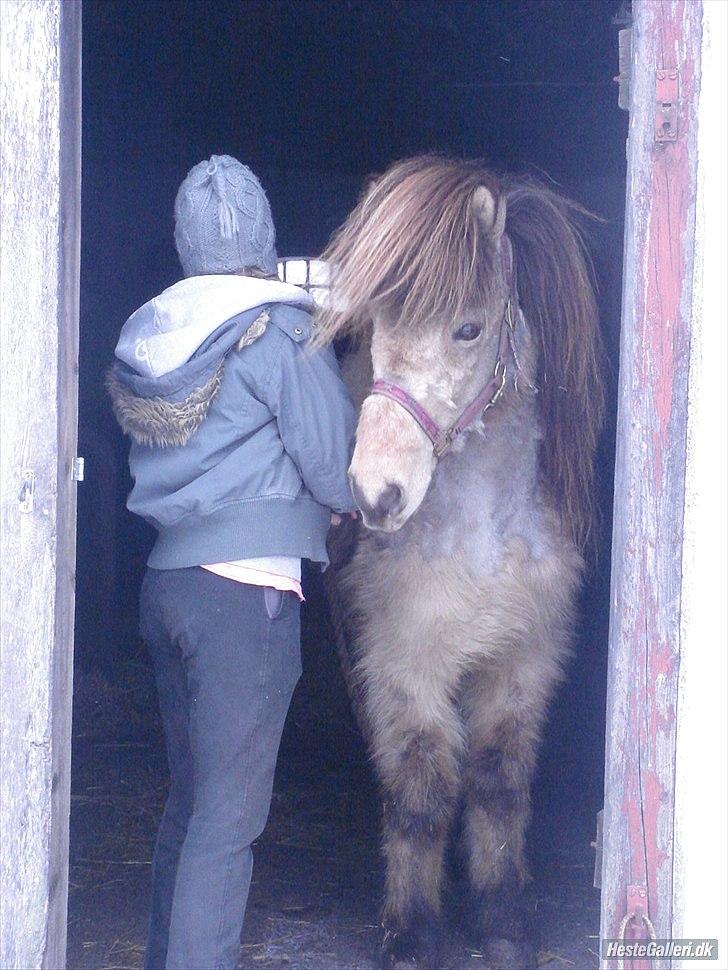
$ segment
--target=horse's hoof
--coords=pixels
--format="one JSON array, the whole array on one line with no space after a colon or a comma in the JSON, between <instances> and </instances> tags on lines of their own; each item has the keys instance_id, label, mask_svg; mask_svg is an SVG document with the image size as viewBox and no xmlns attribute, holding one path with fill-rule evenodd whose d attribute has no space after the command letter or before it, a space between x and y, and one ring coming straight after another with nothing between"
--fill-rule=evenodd
<instances>
[{"instance_id":1,"label":"horse's hoof","mask_svg":"<svg viewBox=\"0 0 728 970\"><path fill-rule=\"evenodd\" d=\"M387 930L382 944L380 970L441 970L442 966L440 959L441 938L439 926L433 925L397 930Z\"/></svg>"},{"instance_id":2,"label":"horse's hoof","mask_svg":"<svg viewBox=\"0 0 728 970\"><path fill-rule=\"evenodd\" d=\"M536 949L531 943L526 940L515 941L502 938L491 937L483 942L481 948L488 970L537 970L538 964Z\"/></svg>"}]
</instances>

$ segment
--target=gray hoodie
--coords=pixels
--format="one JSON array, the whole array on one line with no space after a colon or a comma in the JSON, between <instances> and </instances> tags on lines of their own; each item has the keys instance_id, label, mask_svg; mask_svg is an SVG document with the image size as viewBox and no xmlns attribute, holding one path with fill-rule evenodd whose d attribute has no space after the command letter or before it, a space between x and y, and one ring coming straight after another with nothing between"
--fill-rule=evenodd
<instances>
[{"instance_id":1,"label":"gray hoodie","mask_svg":"<svg viewBox=\"0 0 728 970\"><path fill-rule=\"evenodd\" d=\"M306 292L289 284L234 276L200 276L182 280L136 311L123 327L107 382L117 420L132 440L129 459L134 485L126 505L158 529L159 536L147 563L153 568L166 569L267 556L300 557L327 564L325 541L331 511L346 512L355 509L346 475L353 446L355 414L331 349L313 353L308 349L313 303Z\"/></svg>"}]
</instances>

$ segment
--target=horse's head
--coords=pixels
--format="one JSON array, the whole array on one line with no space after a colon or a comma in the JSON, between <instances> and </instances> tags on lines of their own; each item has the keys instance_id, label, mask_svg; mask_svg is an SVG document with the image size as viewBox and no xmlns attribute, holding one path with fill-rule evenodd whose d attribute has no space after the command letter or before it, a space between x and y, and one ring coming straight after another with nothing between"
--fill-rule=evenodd
<instances>
[{"instance_id":1,"label":"horse's head","mask_svg":"<svg viewBox=\"0 0 728 970\"><path fill-rule=\"evenodd\" d=\"M489 259L492 274L485 289L457 308L443 307L414 323L404 317L402 307L381 307L373 309L371 349L374 385L389 385L402 392L403 400L414 402L441 432L448 430L491 379L500 354L509 295L510 244L503 237L505 206L486 186L480 186L472 193L470 217L473 223L473 233L481 232L483 245L490 248ZM391 532L400 528L422 503L438 460L432 437L402 403L381 393L373 393L363 402L358 426L355 451L349 472L354 495L367 527Z\"/></svg>"},{"instance_id":2,"label":"horse's head","mask_svg":"<svg viewBox=\"0 0 728 970\"><path fill-rule=\"evenodd\" d=\"M562 489L565 511L577 530L589 484L587 480L601 404L594 305L580 238L570 219L570 204L549 190L514 181L505 188L480 164L422 156L396 164L370 188L325 252L333 271L331 301L319 317L318 340L322 342L343 331L370 329L374 390L362 403L350 475L353 491L367 527L390 532L399 529L419 507L426 494L441 451L450 445L441 433L461 424L464 412L470 426L477 423L486 404L504 388L497 382L507 364L509 388L518 369L525 385L545 380L548 385L539 397L553 454L543 461L548 471L552 462L554 495ZM567 450L571 460L584 465L583 480L567 480L561 466ZM579 428L568 409L584 405L585 423ZM533 343L525 328L533 316L537 327ZM518 313L515 271L525 318ZM574 387L572 398L563 400L563 387ZM461 437L451 447L465 446Z\"/></svg>"}]
</instances>

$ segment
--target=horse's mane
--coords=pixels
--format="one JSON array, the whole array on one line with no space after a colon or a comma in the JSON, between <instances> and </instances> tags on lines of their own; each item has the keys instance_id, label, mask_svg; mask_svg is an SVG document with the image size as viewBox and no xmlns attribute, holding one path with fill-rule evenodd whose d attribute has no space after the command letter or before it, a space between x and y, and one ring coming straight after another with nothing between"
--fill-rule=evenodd
<instances>
[{"instance_id":1,"label":"horse's mane","mask_svg":"<svg viewBox=\"0 0 728 970\"><path fill-rule=\"evenodd\" d=\"M592 264L579 224L591 215L579 205L532 180L515 179L504 184L507 205L506 230L514 250L519 301L529 327L540 348L537 382L544 434L541 450L541 466L545 484L578 546L583 549L590 543L596 516L594 489L594 455L603 421L605 400L603 350L593 282Z\"/></svg>"},{"instance_id":2,"label":"horse's mane","mask_svg":"<svg viewBox=\"0 0 728 970\"><path fill-rule=\"evenodd\" d=\"M472 193L483 184L496 191L497 179L475 162L457 162L432 156L421 156L396 163L369 187L348 219L333 237L323 256L332 270L331 299L317 318L318 339L328 341L335 336L362 331L368 324L374 309L394 310L397 319L415 328L442 311L454 317L473 298L487 304L492 282L492 247L487 244L471 205Z\"/></svg>"},{"instance_id":3,"label":"horse's mane","mask_svg":"<svg viewBox=\"0 0 728 970\"><path fill-rule=\"evenodd\" d=\"M544 482L579 548L586 546L593 522L593 458L604 409L600 336L590 261L579 224L588 212L555 192L529 179L501 179L478 162L420 156L397 163L370 186L351 215L333 237L323 256L332 270L330 300L318 313L315 340L320 344L342 335L361 333L369 326L373 312L387 310L395 323L417 328L437 314L456 320L468 305L488 305L493 286L495 247L484 231L472 204L473 192L482 185L506 201L506 232L513 246L519 301L540 353L537 381L544 433L540 459Z\"/></svg>"}]
</instances>

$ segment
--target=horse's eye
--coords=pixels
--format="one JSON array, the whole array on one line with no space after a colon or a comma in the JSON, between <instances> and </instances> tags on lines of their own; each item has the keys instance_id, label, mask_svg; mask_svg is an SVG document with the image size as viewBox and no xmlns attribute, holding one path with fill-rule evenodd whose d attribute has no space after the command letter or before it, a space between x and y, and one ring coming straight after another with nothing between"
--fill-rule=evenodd
<instances>
[{"instance_id":1,"label":"horse's eye","mask_svg":"<svg viewBox=\"0 0 728 970\"><path fill-rule=\"evenodd\" d=\"M473 323L464 323L453 335L453 339L461 341L473 341L481 334L482 328Z\"/></svg>"}]
</instances>

